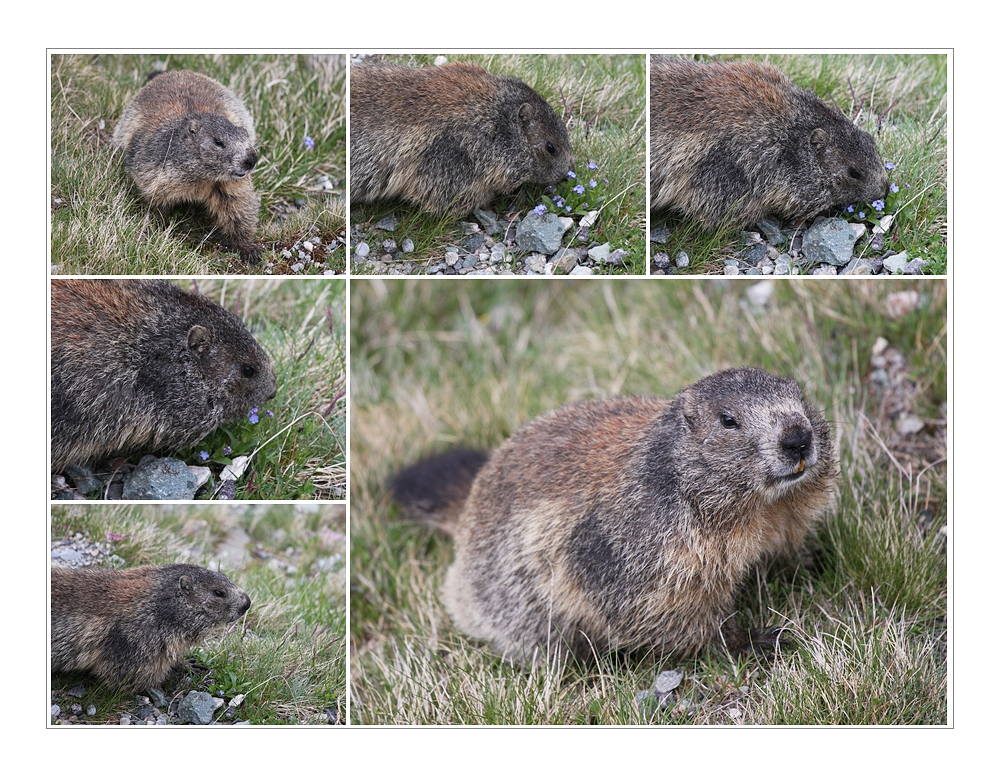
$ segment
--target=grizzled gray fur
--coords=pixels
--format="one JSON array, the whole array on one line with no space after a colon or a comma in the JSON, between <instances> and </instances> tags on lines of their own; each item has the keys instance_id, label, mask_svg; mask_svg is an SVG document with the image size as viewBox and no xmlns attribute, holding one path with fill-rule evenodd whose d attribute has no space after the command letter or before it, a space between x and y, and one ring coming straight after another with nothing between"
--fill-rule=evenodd
<instances>
[{"instance_id":1,"label":"grizzled gray fur","mask_svg":"<svg viewBox=\"0 0 1000 777\"><path fill-rule=\"evenodd\" d=\"M750 61L707 63L655 57L650 62L650 202L652 210L675 210L711 229L749 225L770 214L793 220L807 219L832 206L882 199L888 192L888 176L872 137L858 128L838 110L795 85L773 66Z\"/></svg>"},{"instance_id":2,"label":"grizzled gray fur","mask_svg":"<svg viewBox=\"0 0 1000 777\"><path fill-rule=\"evenodd\" d=\"M736 651L774 645L774 633L742 631L729 616L744 579L757 564L774 557L796 557L812 524L831 503L839 472L837 453L827 421L803 400L798 383L751 367L710 374L672 398L613 398L570 405L531 421L483 462L481 455L461 450L425 460L403 470L392 483L394 497L411 516L431 521L454 537L456 554L442 588L443 602L458 629L488 642L504 657L532 661L565 648L583 657L616 649L652 649L690 655L712 644Z\"/></svg>"},{"instance_id":3,"label":"grizzled gray fur","mask_svg":"<svg viewBox=\"0 0 1000 777\"><path fill-rule=\"evenodd\" d=\"M251 604L250 597L223 574L189 564L175 564L161 567L148 566L119 570L83 569L75 570L56 568L51 569L51 671L88 671L112 686L135 690L158 686L190 647L198 643L209 628L236 621L247 612Z\"/></svg>"},{"instance_id":4,"label":"grizzled gray fur","mask_svg":"<svg viewBox=\"0 0 1000 777\"><path fill-rule=\"evenodd\" d=\"M245 106L231 91L209 77L191 71L165 71L151 74L148 81L126 108L113 133L112 144L125 153L125 168L143 196L157 209L165 209L182 202L203 203L225 239L237 249L246 261L257 262L261 248L254 242L260 201L254 190L250 175L258 160L253 120Z\"/></svg>"},{"instance_id":5,"label":"grizzled gray fur","mask_svg":"<svg viewBox=\"0 0 1000 777\"><path fill-rule=\"evenodd\" d=\"M274 397L277 382L269 357L236 316L201 295L185 291L171 282L148 280L54 279L51 283L51 375L52 471L61 472L67 465L87 463L109 455L190 446L222 424L239 419L247 410Z\"/></svg>"},{"instance_id":6,"label":"grizzled gray fur","mask_svg":"<svg viewBox=\"0 0 1000 777\"><path fill-rule=\"evenodd\" d=\"M544 98L517 78L494 75L472 64L450 64L438 67L413 68L387 63L366 63L351 67L350 91L351 201L364 202L387 198L403 198L434 214L462 215L528 183L553 184L563 179L574 163L565 126Z\"/></svg>"}]
</instances>

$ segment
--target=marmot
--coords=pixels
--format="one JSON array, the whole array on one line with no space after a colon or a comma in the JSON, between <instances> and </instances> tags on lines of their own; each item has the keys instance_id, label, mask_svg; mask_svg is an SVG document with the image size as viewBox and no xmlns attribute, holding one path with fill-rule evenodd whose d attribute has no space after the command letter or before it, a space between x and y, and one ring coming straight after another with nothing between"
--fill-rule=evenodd
<instances>
[{"instance_id":1,"label":"marmot","mask_svg":"<svg viewBox=\"0 0 1000 777\"><path fill-rule=\"evenodd\" d=\"M260 202L249 175L258 161L253 120L244 104L228 89L209 77L190 71L152 72L148 81L126 108L114 130L112 141L113 147L124 150L126 170L143 196L154 208L165 209L182 202L203 203L224 237L249 262L259 261L260 247L254 242Z\"/></svg>"},{"instance_id":2,"label":"marmot","mask_svg":"<svg viewBox=\"0 0 1000 777\"><path fill-rule=\"evenodd\" d=\"M159 686L188 649L200 641L205 631L213 626L234 622L247 612L251 604L250 597L223 574L189 564L175 564L164 566L148 566L119 570L51 568L51 671L88 671L109 684L134 691Z\"/></svg>"},{"instance_id":3,"label":"marmot","mask_svg":"<svg viewBox=\"0 0 1000 777\"><path fill-rule=\"evenodd\" d=\"M151 280L77 280L55 279L51 283L51 382L52 472L61 472L67 465L87 463L108 455L192 445L222 424L239 419L245 411L274 397L277 382L269 357L235 315L202 296L183 290L170 282Z\"/></svg>"},{"instance_id":4,"label":"marmot","mask_svg":"<svg viewBox=\"0 0 1000 777\"><path fill-rule=\"evenodd\" d=\"M751 61L706 64L693 61L652 57L650 71L650 209L672 209L701 222L708 230L751 224L769 214L801 221L833 206L882 199L888 192L888 175L871 136L813 94L798 87L772 66Z\"/></svg>"},{"instance_id":5,"label":"marmot","mask_svg":"<svg viewBox=\"0 0 1000 777\"><path fill-rule=\"evenodd\" d=\"M492 74L475 65L461 63L417 69L389 63L367 63L350 67L350 98L351 202L401 197L432 213L459 216L486 205L498 195L510 193L525 183L554 184L563 179L574 163L566 128L549 104L520 79Z\"/></svg>"},{"instance_id":6,"label":"marmot","mask_svg":"<svg viewBox=\"0 0 1000 777\"><path fill-rule=\"evenodd\" d=\"M737 592L751 568L767 559L797 555L814 520L831 504L840 467L827 421L803 400L799 384L752 367L713 373L672 398L614 398L569 405L530 422L488 457L462 449L423 461L399 473L390 485L395 498L411 516L430 519L455 538L455 559L447 573L441 594L446 608L459 630L490 643L506 658L532 661L563 646L580 656L620 649L653 649L687 656L714 644L739 653L759 644L729 618ZM759 646L774 645L774 633L764 631Z\"/></svg>"}]
</instances>

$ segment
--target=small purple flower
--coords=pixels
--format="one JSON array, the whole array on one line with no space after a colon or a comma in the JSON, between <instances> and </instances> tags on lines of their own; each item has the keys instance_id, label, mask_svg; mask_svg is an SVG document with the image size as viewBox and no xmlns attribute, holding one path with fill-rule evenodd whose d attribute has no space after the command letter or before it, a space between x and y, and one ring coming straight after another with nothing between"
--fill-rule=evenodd
<instances>
[{"instance_id":1,"label":"small purple flower","mask_svg":"<svg viewBox=\"0 0 1000 777\"><path fill-rule=\"evenodd\" d=\"M250 410L248 417L251 424L257 424L259 421L258 409L255 407Z\"/></svg>"},{"instance_id":2,"label":"small purple flower","mask_svg":"<svg viewBox=\"0 0 1000 777\"><path fill-rule=\"evenodd\" d=\"M881 211L885 209L885 202L882 200L877 200L872 202L872 207L877 211Z\"/></svg>"},{"instance_id":3,"label":"small purple flower","mask_svg":"<svg viewBox=\"0 0 1000 777\"><path fill-rule=\"evenodd\" d=\"M227 445L225 445L223 449L223 453L226 457L230 455L232 451L231 446Z\"/></svg>"},{"instance_id":4,"label":"small purple flower","mask_svg":"<svg viewBox=\"0 0 1000 777\"><path fill-rule=\"evenodd\" d=\"M560 196L556 196L554 199L554 203L555 203L557 207L564 207L565 203L565 199Z\"/></svg>"},{"instance_id":5,"label":"small purple flower","mask_svg":"<svg viewBox=\"0 0 1000 777\"><path fill-rule=\"evenodd\" d=\"M315 144L314 140L310 136L306 135L304 138L304 143L307 149L311 151L314 148Z\"/></svg>"},{"instance_id":6,"label":"small purple flower","mask_svg":"<svg viewBox=\"0 0 1000 777\"><path fill-rule=\"evenodd\" d=\"M598 169L598 167L596 163L592 161L591 160L588 164L588 169L594 170Z\"/></svg>"},{"instance_id":7,"label":"small purple flower","mask_svg":"<svg viewBox=\"0 0 1000 777\"><path fill-rule=\"evenodd\" d=\"M910 189L911 188L909 183L904 183L904 187L908 189Z\"/></svg>"},{"instance_id":8,"label":"small purple flower","mask_svg":"<svg viewBox=\"0 0 1000 777\"><path fill-rule=\"evenodd\" d=\"M582 184L578 184L571 189L577 194L583 194L585 190Z\"/></svg>"},{"instance_id":9,"label":"small purple flower","mask_svg":"<svg viewBox=\"0 0 1000 777\"><path fill-rule=\"evenodd\" d=\"M567 176L571 179L576 179L576 175L574 171L570 170L569 172L568 170Z\"/></svg>"},{"instance_id":10,"label":"small purple flower","mask_svg":"<svg viewBox=\"0 0 1000 777\"><path fill-rule=\"evenodd\" d=\"M853 205L849 205L844 209L849 213L853 213L854 211L854 207Z\"/></svg>"},{"instance_id":11,"label":"small purple flower","mask_svg":"<svg viewBox=\"0 0 1000 777\"><path fill-rule=\"evenodd\" d=\"M205 461L209 459L210 455L207 451L200 451L199 455L202 461Z\"/></svg>"},{"instance_id":12,"label":"small purple flower","mask_svg":"<svg viewBox=\"0 0 1000 777\"><path fill-rule=\"evenodd\" d=\"M597 187L597 183L594 179L590 179L588 183L589 187L591 188L595 188Z\"/></svg>"},{"instance_id":13,"label":"small purple flower","mask_svg":"<svg viewBox=\"0 0 1000 777\"><path fill-rule=\"evenodd\" d=\"M540 216L546 212L547 208L544 204L539 204L533 209L533 213Z\"/></svg>"},{"instance_id":14,"label":"small purple flower","mask_svg":"<svg viewBox=\"0 0 1000 777\"><path fill-rule=\"evenodd\" d=\"M108 533L106 536L108 541L114 542L121 541L125 536L121 534Z\"/></svg>"},{"instance_id":15,"label":"small purple flower","mask_svg":"<svg viewBox=\"0 0 1000 777\"><path fill-rule=\"evenodd\" d=\"M886 162L884 167L888 170L893 170L895 169L895 165L891 162Z\"/></svg>"},{"instance_id":16,"label":"small purple flower","mask_svg":"<svg viewBox=\"0 0 1000 777\"><path fill-rule=\"evenodd\" d=\"M866 214L862 211L859 211L858 216L860 219L864 219Z\"/></svg>"},{"instance_id":17,"label":"small purple flower","mask_svg":"<svg viewBox=\"0 0 1000 777\"><path fill-rule=\"evenodd\" d=\"M899 187L895 183L891 183L893 184L890 184L890 192L892 193L896 193L899 191Z\"/></svg>"},{"instance_id":18,"label":"small purple flower","mask_svg":"<svg viewBox=\"0 0 1000 777\"><path fill-rule=\"evenodd\" d=\"M269 418L274 418L274 414L273 411L269 410L266 410L265 412Z\"/></svg>"}]
</instances>

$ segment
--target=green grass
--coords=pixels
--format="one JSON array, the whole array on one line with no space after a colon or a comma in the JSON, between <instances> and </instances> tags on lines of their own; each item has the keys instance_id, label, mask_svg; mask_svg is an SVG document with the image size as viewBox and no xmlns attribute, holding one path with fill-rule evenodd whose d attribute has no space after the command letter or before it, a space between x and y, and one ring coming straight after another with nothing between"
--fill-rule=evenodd
<instances>
[{"instance_id":1,"label":"green grass","mask_svg":"<svg viewBox=\"0 0 1000 777\"><path fill-rule=\"evenodd\" d=\"M929 260L926 274L947 275L947 57L943 55L869 55L865 54L773 55L724 55L716 59L752 59L769 62L783 71L795 84L840 107L852 120L861 115L860 127L873 136L884 161L892 161L897 168L890 172L890 182L900 186L901 192L890 197L886 213L895 214L894 224L886 236L884 248ZM665 251L672 257L681 249L688 253L692 263L683 273L721 273L724 259L737 256L745 244L738 230L724 230L710 235L685 220L662 213L652 214L652 225L664 225L673 231L666 244L652 244L652 252Z\"/></svg>"},{"instance_id":2,"label":"green grass","mask_svg":"<svg viewBox=\"0 0 1000 777\"><path fill-rule=\"evenodd\" d=\"M608 179L606 204L590 236L590 242L603 243L626 251L625 266L606 270L616 274L646 274L645 198L645 56L636 55L454 55L448 60L477 63L490 72L520 78L542 95L562 119L567 121L578 172L590 161L598 163L600 175ZM416 250L405 258L417 264L417 271L443 260L445 246L460 244L466 231L461 223L471 218L453 219L422 213L414 206L394 201L351 206L351 225L363 229L375 257L377 247L385 238L412 238ZM541 202L544 187L523 187L519 193L491 202L493 210L518 211L521 217ZM409 66L433 66L433 55L408 55L391 58ZM398 216L401 225L391 234L374 229L374 224L389 213ZM365 273L363 266L356 272Z\"/></svg>"},{"instance_id":3,"label":"green grass","mask_svg":"<svg viewBox=\"0 0 1000 777\"><path fill-rule=\"evenodd\" d=\"M220 569L249 594L253 604L247 615L231 627L215 629L189 656L210 670L207 675L197 670L173 672L162 687L167 695L187 689L189 675L192 689L206 690L229 701L237 694L246 694L238 709L238 718L254 724L315 724L328 722L327 710L332 710L343 719L346 713L346 627L345 516L343 507L312 505L183 506L91 505L53 508L51 529L54 540L80 533L97 542L112 534L122 538L108 542L125 567L146 564L191 563ZM135 693L114 691L82 673L52 675L52 692L66 704L65 690L82 682L87 690L80 703L98 708L90 723L116 723L122 713L136 709Z\"/></svg>"},{"instance_id":4,"label":"green grass","mask_svg":"<svg viewBox=\"0 0 1000 777\"><path fill-rule=\"evenodd\" d=\"M254 454L249 469L236 483L236 497L242 499L345 499L346 489L346 404L345 280L341 279L317 279L305 280L276 278L252 280L227 280L215 279L177 281L182 288L198 291L238 315L271 358L277 379L277 396L259 411L260 422L255 425L246 420L217 430L188 451L177 452L189 464L200 464L199 451L206 451L218 462L223 455L222 446L230 445L236 453ZM217 475L221 464L212 466Z\"/></svg>"},{"instance_id":5,"label":"green grass","mask_svg":"<svg viewBox=\"0 0 1000 777\"><path fill-rule=\"evenodd\" d=\"M943 538L945 517L946 290L944 281L897 280L838 282L802 278L776 284L771 304L758 310L745 299L746 281L561 281L501 280L445 284L416 280L355 279L352 284L351 560L352 722L367 724L732 724L944 724L947 720L947 556ZM500 662L486 646L455 631L437 596L451 553L450 541L424 527L407 523L388 498L385 482L397 469L429 451L460 443L493 447L532 417L571 401L617 394L671 394L711 371L745 363L799 379L836 431L844 471L836 508L817 530L808 562L794 569L769 571L747 585L737 610L746 624L785 624L799 643L769 665L712 654L682 662L650 656L603 656L556 671L520 669ZM650 688L659 670L683 669L682 704L652 717L634 703L636 692ZM872 381L871 349L880 335L903 357L893 392L883 394ZM889 312L890 294L918 291L920 306L895 319ZM900 435L894 425L903 410L929 422L917 435Z\"/></svg>"},{"instance_id":6,"label":"green grass","mask_svg":"<svg viewBox=\"0 0 1000 777\"><path fill-rule=\"evenodd\" d=\"M295 260L280 255L297 242L319 236L322 249L313 255L324 260L308 270L315 273L325 269L345 271L344 197L346 148L345 64L342 55L73 55L51 57L51 144L52 254L53 272L64 274L151 274L288 273ZM213 227L201 208L174 208L166 222L154 215L125 174L121 154L112 152L111 133L125 106L144 83L149 71L166 68L195 70L218 80L244 101L254 120L260 159L253 173L254 186L262 201L257 241L264 244L261 265L248 266L208 235ZM303 142L306 134L316 142L310 151Z\"/></svg>"}]
</instances>

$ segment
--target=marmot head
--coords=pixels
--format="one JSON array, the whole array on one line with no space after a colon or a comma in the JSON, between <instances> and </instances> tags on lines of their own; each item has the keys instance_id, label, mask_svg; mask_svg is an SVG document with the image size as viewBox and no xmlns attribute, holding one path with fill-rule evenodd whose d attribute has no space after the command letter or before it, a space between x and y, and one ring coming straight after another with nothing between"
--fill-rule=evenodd
<instances>
[{"instance_id":1,"label":"marmot head","mask_svg":"<svg viewBox=\"0 0 1000 777\"><path fill-rule=\"evenodd\" d=\"M821 180L828 183L830 195L830 205L865 203L884 198L888 193L888 175L871 136L857 127L845 116L809 94L810 109L803 130L808 136L808 152L817 168L821 171Z\"/></svg>"},{"instance_id":2,"label":"marmot head","mask_svg":"<svg viewBox=\"0 0 1000 777\"><path fill-rule=\"evenodd\" d=\"M245 614L251 606L250 597L223 574L200 567L185 564L163 566L162 571L164 576L158 588L157 595L167 600L177 598L185 603L185 625L203 628L218 624L234 622ZM163 612L172 612L175 608L166 607Z\"/></svg>"},{"instance_id":3,"label":"marmot head","mask_svg":"<svg viewBox=\"0 0 1000 777\"><path fill-rule=\"evenodd\" d=\"M223 116L207 113L196 113L187 117L186 125L187 135L186 139L193 151L191 157L192 161L197 160L195 169L204 177L224 181L243 178L252 171L258 160L258 155L245 128L233 124Z\"/></svg>"},{"instance_id":4,"label":"marmot head","mask_svg":"<svg viewBox=\"0 0 1000 777\"><path fill-rule=\"evenodd\" d=\"M678 395L683 419L691 444L684 452L692 455L688 487L718 500L719 483L725 483L732 499L756 498L773 503L794 488L823 476L834 456L829 427L824 418L804 402L799 384L792 379L776 377L754 367L720 371L699 381Z\"/></svg>"}]
</instances>

